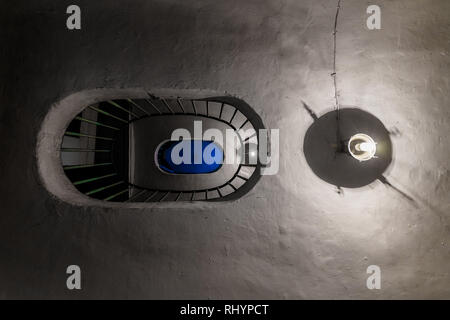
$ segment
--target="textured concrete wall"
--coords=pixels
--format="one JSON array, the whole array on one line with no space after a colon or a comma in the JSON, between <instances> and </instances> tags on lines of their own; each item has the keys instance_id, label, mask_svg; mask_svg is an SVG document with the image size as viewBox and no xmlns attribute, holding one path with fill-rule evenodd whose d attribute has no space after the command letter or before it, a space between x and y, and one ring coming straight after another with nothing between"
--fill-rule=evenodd
<instances>
[{"instance_id":1,"label":"textured concrete wall","mask_svg":"<svg viewBox=\"0 0 450 320\"><path fill-rule=\"evenodd\" d=\"M444 0L378 0L382 13L382 30L370 31L365 27L366 7L374 1L343 0L338 24L337 45L337 77L341 103L366 110L378 117L389 129L400 131L393 139L395 159L386 176L395 186L415 199L415 204L378 181L363 189L344 190L344 195L337 194L335 188L316 177L306 163L302 152L303 137L312 120L301 106L301 99L320 115L332 109L334 90L331 77L333 54L333 29L337 1L326 0L130 1L75 1L82 9L82 30L66 30L66 7L74 2L42 0L38 2L16 1L13 6L2 2L0 13L0 72L2 81L0 89L0 201L0 298L393 298L450 298L449 159L449 68L450 1ZM97 88L131 88L135 87L215 90L243 97L260 115L268 128L280 128L280 170L278 175L264 177L249 194L236 202L188 208L100 208L71 205L51 197L44 187L38 174L35 150L41 123L52 104L74 92ZM66 266L77 263L82 269L82 291L66 290ZM366 267L372 264L380 265L382 272L382 290L366 289Z\"/></svg>"}]
</instances>

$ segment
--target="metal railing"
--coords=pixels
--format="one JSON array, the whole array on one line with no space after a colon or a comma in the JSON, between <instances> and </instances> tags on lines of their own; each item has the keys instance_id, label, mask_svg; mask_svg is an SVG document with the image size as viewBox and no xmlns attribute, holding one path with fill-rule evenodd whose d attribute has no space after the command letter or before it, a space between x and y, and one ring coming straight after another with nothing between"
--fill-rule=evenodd
<instances>
[{"instance_id":1,"label":"metal railing","mask_svg":"<svg viewBox=\"0 0 450 320\"><path fill-rule=\"evenodd\" d=\"M89 106L83 110L89 110L90 118L82 112L74 118L64 134L69 139L83 139L89 145L95 145L94 148L68 146L64 139L60 149L61 153L66 155L64 159L71 159L66 153L81 155L87 153L92 155L89 163L66 164L63 159L63 168L68 178L79 191L90 197L107 201L132 202L190 201L207 200L218 200L236 197L239 190L251 188L259 178L260 163L252 164L240 163L232 178L217 187L206 189L185 191L175 190L148 189L131 184L128 178L128 127L130 123L149 117L154 117L176 115L191 115L199 117L205 117L226 123L235 131L241 140L242 145L248 144L252 138L253 142L258 144L257 130L262 128L262 123L257 115L254 122L244 114L250 114L248 104L243 110L233 104L233 98L225 97L202 99L197 100L177 98L169 99L159 98L150 94L144 99L132 99L112 100ZM255 133L247 137L241 135L244 129L254 129ZM252 186L244 186L251 181Z\"/></svg>"}]
</instances>

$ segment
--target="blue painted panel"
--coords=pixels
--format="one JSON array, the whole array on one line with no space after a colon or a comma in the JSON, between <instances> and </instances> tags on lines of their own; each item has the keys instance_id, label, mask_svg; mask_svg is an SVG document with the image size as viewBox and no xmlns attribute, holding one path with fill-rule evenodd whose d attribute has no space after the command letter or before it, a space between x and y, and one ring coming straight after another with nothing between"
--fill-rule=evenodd
<instances>
[{"instance_id":1,"label":"blue painted panel","mask_svg":"<svg viewBox=\"0 0 450 320\"><path fill-rule=\"evenodd\" d=\"M157 157L159 168L166 172L174 174L200 174L211 173L219 170L222 165L224 156L222 148L212 141L196 140L184 140L182 141L168 141L159 148ZM175 163L174 159L172 159L172 151L176 147L175 154L178 152L179 157L187 160L188 163ZM196 151L200 163L194 163L194 159ZM188 152L189 154L185 156L183 152Z\"/></svg>"}]
</instances>

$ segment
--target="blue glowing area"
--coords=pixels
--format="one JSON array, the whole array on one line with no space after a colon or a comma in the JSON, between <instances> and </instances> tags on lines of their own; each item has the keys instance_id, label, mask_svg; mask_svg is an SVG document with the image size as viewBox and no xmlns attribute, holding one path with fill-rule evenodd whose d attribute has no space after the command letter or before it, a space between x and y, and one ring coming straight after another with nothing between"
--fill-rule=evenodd
<instances>
[{"instance_id":1,"label":"blue glowing area","mask_svg":"<svg viewBox=\"0 0 450 320\"><path fill-rule=\"evenodd\" d=\"M220 169L222 165L224 157L223 150L221 147L212 141L198 140L185 140L181 141L168 141L159 147L157 156L159 168L165 172L173 174L201 174L212 173ZM180 163L179 159L183 159L184 160ZM175 155L177 159L172 156Z\"/></svg>"}]
</instances>

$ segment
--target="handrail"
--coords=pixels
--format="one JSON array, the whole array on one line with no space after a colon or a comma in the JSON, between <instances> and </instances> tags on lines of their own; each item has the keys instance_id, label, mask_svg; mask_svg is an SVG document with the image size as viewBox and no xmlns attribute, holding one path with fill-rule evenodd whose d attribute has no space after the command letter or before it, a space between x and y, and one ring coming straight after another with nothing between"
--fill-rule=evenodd
<instances>
[{"instance_id":1,"label":"handrail","mask_svg":"<svg viewBox=\"0 0 450 320\"><path fill-rule=\"evenodd\" d=\"M121 105L117 101L109 100L104 102L129 114L132 119L126 120L97 106L92 105L87 108L115 120L126 123L125 127L120 128L98 121L91 120L78 115L73 120L78 120L117 131L128 127L130 123L150 117L174 115L189 115L211 119L225 123L235 131L243 146L252 138L256 136L258 145L257 129L262 128L262 123L259 118L252 119L247 116L245 110L241 110L238 106L230 103L232 97L197 99L170 98L176 103L175 108L182 112L175 111L169 104L168 99L155 97L148 92L148 98L141 99L147 102L148 106L144 106L130 98L124 100L129 103ZM240 163L232 177L222 184L213 188L189 190L178 190L150 189L134 185L127 181L120 181L102 186L97 186L90 190L83 193L88 196L96 196L104 191L113 190L113 194L103 198L103 200L110 201L118 198L132 188L140 189L138 193L128 197L125 201L131 202L145 195L143 202L154 201L163 202L171 195L171 199L176 194L175 198L169 201L179 201L184 194L191 194L191 201L197 194L204 193L204 200L216 200L230 197L230 193L225 194L220 190L228 186L233 189L232 194L242 188L252 180L254 184L259 178L259 169L261 165L258 161L257 165ZM63 135L90 138L108 141L113 144L112 148L105 149L75 148L60 148L60 152L91 152L96 153L111 152L117 142L116 135L106 136L99 136L80 132L66 131ZM72 172L76 169L86 171L113 165L113 162L94 163L62 166L64 170ZM74 186L79 186L89 182L93 182L117 175L117 171L106 175L72 181ZM256 132L243 140L239 131L249 122ZM222 118L225 105L232 106L234 110L230 120ZM249 177L245 177L240 174L242 167L251 167L256 168ZM233 124L238 111L245 117L244 122L238 126ZM196 103L202 101L206 103L206 114L200 113ZM210 101L220 104L219 117L216 116L218 109L212 110ZM244 183L238 187L232 184L236 178L244 179ZM118 191L116 187L122 183L127 183L127 189ZM192 107L193 112L189 112L183 101L189 101ZM154 101L159 101L169 112L162 111ZM210 192L217 192L218 198L211 198ZM155 109L150 112L149 108ZM137 109L141 112L136 113Z\"/></svg>"}]
</instances>

